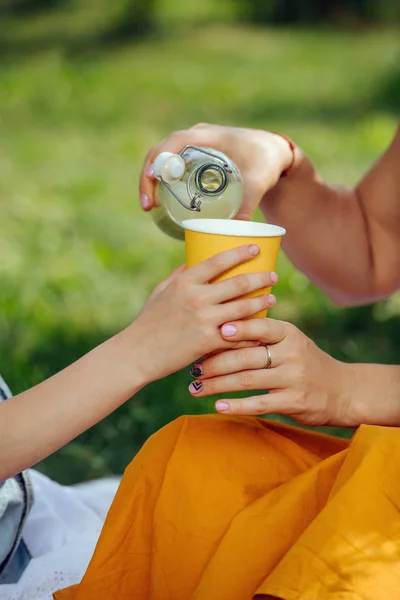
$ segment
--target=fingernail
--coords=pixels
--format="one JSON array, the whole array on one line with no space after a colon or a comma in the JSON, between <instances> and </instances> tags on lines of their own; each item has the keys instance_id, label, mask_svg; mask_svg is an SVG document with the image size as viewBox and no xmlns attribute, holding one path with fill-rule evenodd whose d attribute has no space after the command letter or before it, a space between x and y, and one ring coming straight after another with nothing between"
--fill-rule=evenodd
<instances>
[{"instance_id":1,"label":"fingernail","mask_svg":"<svg viewBox=\"0 0 400 600\"><path fill-rule=\"evenodd\" d=\"M146 169L145 174L147 177L152 178L154 177L154 172L153 165L151 162Z\"/></svg>"},{"instance_id":2,"label":"fingernail","mask_svg":"<svg viewBox=\"0 0 400 600\"><path fill-rule=\"evenodd\" d=\"M203 383L199 381L194 381L196 382L192 382L189 386L189 389L191 393L195 394L199 393L202 389L203 387Z\"/></svg>"},{"instance_id":3,"label":"fingernail","mask_svg":"<svg viewBox=\"0 0 400 600\"><path fill-rule=\"evenodd\" d=\"M144 194L140 194L140 198L142 209L146 211L150 209L150 203L148 195L143 193Z\"/></svg>"},{"instance_id":4,"label":"fingernail","mask_svg":"<svg viewBox=\"0 0 400 600\"><path fill-rule=\"evenodd\" d=\"M273 284L276 284L278 281L278 276L275 272L271 272L270 275L271 280Z\"/></svg>"},{"instance_id":5,"label":"fingernail","mask_svg":"<svg viewBox=\"0 0 400 600\"><path fill-rule=\"evenodd\" d=\"M237 329L235 326L231 325L223 325L221 329L222 334L227 337L229 337L233 336L237 333Z\"/></svg>"},{"instance_id":6,"label":"fingernail","mask_svg":"<svg viewBox=\"0 0 400 600\"><path fill-rule=\"evenodd\" d=\"M228 403L220 401L217 401L215 405L216 410L224 412L225 411L229 410L230 406Z\"/></svg>"},{"instance_id":7,"label":"fingernail","mask_svg":"<svg viewBox=\"0 0 400 600\"><path fill-rule=\"evenodd\" d=\"M248 247L248 250L251 255L255 256L259 254L260 250L258 246L253 244Z\"/></svg>"},{"instance_id":8,"label":"fingernail","mask_svg":"<svg viewBox=\"0 0 400 600\"><path fill-rule=\"evenodd\" d=\"M268 301L269 305L271 305L275 304L276 300L276 297L274 295L270 294L269 296L268 294Z\"/></svg>"},{"instance_id":9,"label":"fingernail","mask_svg":"<svg viewBox=\"0 0 400 600\"><path fill-rule=\"evenodd\" d=\"M191 367L190 371L190 375L195 378L200 377L202 374L203 376L203 369L201 363L196 363Z\"/></svg>"}]
</instances>

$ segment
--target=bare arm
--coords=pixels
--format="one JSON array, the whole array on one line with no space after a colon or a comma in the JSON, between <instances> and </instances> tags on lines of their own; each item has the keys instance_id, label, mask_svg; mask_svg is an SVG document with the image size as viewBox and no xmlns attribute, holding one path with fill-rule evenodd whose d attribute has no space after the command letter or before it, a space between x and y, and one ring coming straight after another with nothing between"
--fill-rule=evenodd
<instances>
[{"instance_id":1,"label":"bare arm","mask_svg":"<svg viewBox=\"0 0 400 600\"><path fill-rule=\"evenodd\" d=\"M139 390L146 383L140 371L133 366L137 364L134 354L129 350L132 360L132 366L127 364L126 358L128 350L122 336L115 336L67 368L40 384L5 402L0 404L0 481L36 463L52 453L109 414Z\"/></svg>"},{"instance_id":2,"label":"bare arm","mask_svg":"<svg viewBox=\"0 0 400 600\"><path fill-rule=\"evenodd\" d=\"M362 364L347 365L351 372L351 385L348 398L348 412L346 416L354 427L361 423L396 427L400 427L400 366L396 365Z\"/></svg>"},{"instance_id":3,"label":"bare arm","mask_svg":"<svg viewBox=\"0 0 400 600\"><path fill-rule=\"evenodd\" d=\"M185 271L179 269L156 289L135 321L125 329L55 376L7 401L0 404L0 481L38 462L111 413L147 384L181 369L202 356L233 345L221 339L220 328L226 320L247 317L273 305L269 294L247 299L240 298L244 289L250 292L270 287L273 283L269 273L257 273L237 276L211 286L208 282L236 265L253 259L259 252L258 246L247 245L223 253Z\"/></svg>"},{"instance_id":4,"label":"bare arm","mask_svg":"<svg viewBox=\"0 0 400 600\"><path fill-rule=\"evenodd\" d=\"M400 126L390 147L355 189L336 188L322 181L311 162L298 147L295 151L295 164L288 177L281 179L281 174L292 163L292 154L288 143L281 136L264 131L204 124L198 124L190 129L173 133L165 140L150 149L145 161L140 180L141 201L144 210L150 210L155 204L156 182L152 173L152 162L161 151L177 152L188 143L213 147L224 152L234 160L242 173L244 184L243 203L237 218L249 221L260 204L267 221L284 226L288 232L283 241L283 246L292 262L337 303L344 305L368 303L386 297L400 287Z\"/></svg>"},{"instance_id":5,"label":"bare arm","mask_svg":"<svg viewBox=\"0 0 400 600\"><path fill-rule=\"evenodd\" d=\"M331 186L321 180L310 161L298 149L295 167L288 177L282 180L264 195L261 205L264 215L269 222L278 223L286 228L288 233L284 240L284 248L292 262L339 305L349 305L373 302L388 296L400 287L400 126L390 147L354 189L346 189Z\"/></svg>"}]
</instances>

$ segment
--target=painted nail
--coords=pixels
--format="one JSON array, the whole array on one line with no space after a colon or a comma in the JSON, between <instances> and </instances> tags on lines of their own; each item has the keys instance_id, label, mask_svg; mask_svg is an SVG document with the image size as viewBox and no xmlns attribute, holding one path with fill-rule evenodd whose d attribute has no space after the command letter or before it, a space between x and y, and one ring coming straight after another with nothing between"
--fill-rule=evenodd
<instances>
[{"instance_id":1,"label":"painted nail","mask_svg":"<svg viewBox=\"0 0 400 600\"><path fill-rule=\"evenodd\" d=\"M196 363L191 367L190 372L191 376L195 378L200 377L202 374L203 376L203 371L202 364L200 363Z\"/></svg>"},{"instance_id":2,"label":"painted nail","mask_svg":"<svg viewBox=\"0 0 400 600\"><path fill-rule=\"evenodd\" d=\"M140 198L142 209L146 211L150 209L150 203L149 198L147 194L142 193L141 195L140 193Z\"/></svg>"},{"instance_id":3,"label":"painted nail","mask_svg":"<svg viewBox=\"0 0 400 600\"><path fill-rule=\"evenodd\" d=\"M202 389L203 387L203 383L199 381L194 381L196 382L192 382L189 386L189 389L191 393L195 394L199 393Z\"/></svg>"},{"instance_id":4,"label":"painted nail","mask_svg":"<svg viewBox=\"0 0 400 600\"><path fill-rule=\"evenodd\" d=\"M251 255L255 256L259 254L260 250L258 246L253 244L248 247L248 250Z\"/></svg>"},{"instance_id":5,"label":"painted nail","mask_svg":"<svg viewBox=\"0 0 400 600\"><path fill-rule=\"evenodd\" d=\"M237 328L233 325L226 325L226 324L222 326L221 330L222 334L226 337L230 337L235 335L237 332Z\"/></svg>"},{"instance_id":6,"label":"painted nail","mask_svg":"<svg viewBox=\"0 0 400 600\"><path fill-rule=\"evenodd\" d=\"M146 169L145 174L147 177L151 178L155 177L154 176L153 164L151 162Z\"/></svg>"},{"instance_id":7,"label":"painted nail","mask_svg":"<svg viewBox=\"0 0 400 600\"><path fill-rule=\"evenodd\" d=\"M270 275L271 281L274 285L275 284L278 282L278 276L275 272L271 272Z\"/></svg>"},{"instance_id":8,"label":"painted nail","mask_svg":"<svg viewBox=\"0 0 400 600\"><path fill-rule=\"evenodd\" d=\"M225 412L225 411L229 410L230 406L227 402L218 401L215 405L216 409L219 411Z\"/></svg>"},{"instance_id":9,"label":"painted nail","mask_svg":"<svg viewBox=\"0 0 400 600\"><path fill-rule=\"evenodd\" d=\"M276 297L274 295L270 294L269 296L268 294L268 301L269 305L274 305L276 302Z\"/></svg>"}]
</instances>

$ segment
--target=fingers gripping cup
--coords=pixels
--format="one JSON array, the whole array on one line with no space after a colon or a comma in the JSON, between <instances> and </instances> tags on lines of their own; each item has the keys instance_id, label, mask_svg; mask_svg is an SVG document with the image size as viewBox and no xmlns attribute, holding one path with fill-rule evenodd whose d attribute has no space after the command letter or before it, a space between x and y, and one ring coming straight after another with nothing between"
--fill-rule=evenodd
<instances>
[{"instance_id":1,"label":"fingers gripping cup","mask_svg":"<svg viewBox=\"0 0 400 600\"><path fill-rule=\"evenodd\" d=\"M260 248L260 252L254 259L230 269L212 282L218 282L239 275L266 271L270 272L275 270L282 237L287 232L281 227L263 223L240 221L233 221L222 219L191 219L182 222L185 231L186 265L189 268L221 252L232 249L245 244L255 244ZM243 296L244 297L252 297L269 293L271 288L264 288ZM268 314L266 310L252 316L263 318Z\"/></svg>"}]
</instances>

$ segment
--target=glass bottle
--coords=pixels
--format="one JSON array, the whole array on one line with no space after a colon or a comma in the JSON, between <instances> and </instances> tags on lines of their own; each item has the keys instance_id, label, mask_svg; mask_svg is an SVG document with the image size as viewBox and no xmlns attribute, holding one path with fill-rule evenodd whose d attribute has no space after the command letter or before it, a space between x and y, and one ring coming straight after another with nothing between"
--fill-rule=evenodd
<instances>
[{"instance_id":1,"label":"glass bottle","mask_svg":"<svg viewBox=\"0 0 400 600\"><path fill-rule=\"evenodd\" d=\"M192 218L208 218L231 219L238 213L242 202L243 188L241 175L235 164L222 152L209 148L187 145L177 154L166 152L161 153L154 161L154 174L158 182L156 193L156 206L151 213L156 224L166 234L177 239L184 239L183 221Z\"/></svg>"}]
</instances>

